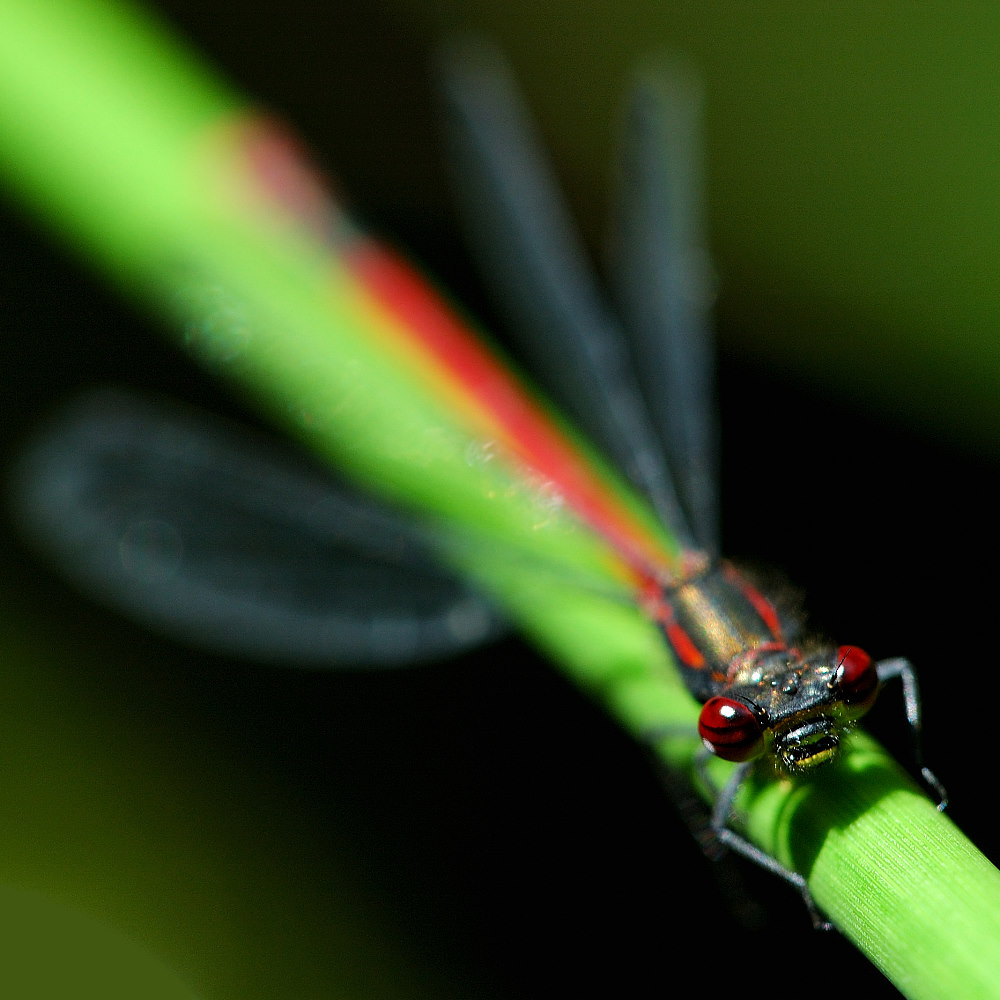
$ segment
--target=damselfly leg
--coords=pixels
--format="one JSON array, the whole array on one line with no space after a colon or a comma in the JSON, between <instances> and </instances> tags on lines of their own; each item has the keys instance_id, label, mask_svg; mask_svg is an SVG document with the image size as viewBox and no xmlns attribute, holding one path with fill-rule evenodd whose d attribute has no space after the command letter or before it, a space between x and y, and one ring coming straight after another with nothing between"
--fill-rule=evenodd
<instances>
[{"instance_id":1,"label":"damselfly leg","mask_svg":"<svg viewBox=\"0 0 1000 1000\"><path fill-rule=\"evenodd\" d=\"M892 658L880 661L877 665L878 679L881 684L898 678L901 682L905 713L911 737L912 756L914 764L932 798L936 797L938 811L944 811L949 803L946 789L934 773L924 763L922 740L922 714L918 683L915 670L909 660L902 658Z\"/></svg>"},{"instance_id":2,"label":"damselfly leg","mask_svg":"<svg viewBox=\"0 0 1000 1000\"><path fill-rule=\"evenodd\" d=\"M756 762L748 762L736 768L716 798L709 820L711 831L720 844L738 853L767 871L785 880L799 892L815 928L826 931L833 929L833 924L826 920L816 905L804 876L788 868L778 860L729 827L733 815L736 796ZM698 756L695 767L705 775L705 764L712 753L705 748Z\"/></svg>"}]
</instances>

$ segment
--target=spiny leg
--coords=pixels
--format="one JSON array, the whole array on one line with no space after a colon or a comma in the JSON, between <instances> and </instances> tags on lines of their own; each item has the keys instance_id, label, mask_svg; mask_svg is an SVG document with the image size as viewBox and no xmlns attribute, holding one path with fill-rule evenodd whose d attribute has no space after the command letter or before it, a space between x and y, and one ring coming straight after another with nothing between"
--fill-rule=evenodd
<instances>
[{"instance_id":1,"label":"spiny leg","mask_svg":"<svg viewBox=\"0 0 1000 1000\"><path fill-rule=\"evenodd\" d=\"M706 747L696 753L693 764L697 779L713 798L711 811L690 808L690 800L679 795L677 775L661 766L661 778L674 800L678 802L686 823L705 854L716 861L718 857L715 847L728 848L787 882L799 892L815 929L830 930L833 925L825 919L815 903L804 877L788 868L775 858L733 830L729 826L734 810L736 796L756 763L752 761L737 766L721 789L713 781L707 766L713 755ZM644 735L650 747L669 737L690 736L690 729L680 724L672 724L654 728Z\"/></svg>"},{"instance_id":2,"label":"spiny leg","mask_svg":"<svg viewBox=\"0 0 1000 1000\"><path fill-rule=\"evenodd\" d=\"M819 930L831 930L833 925L823 917L813 899L804 876L788 868L775 858L730 828L729 823L733 813L736 795L754 766L754 762L747 762L736 767L715 800L710 819L711 829L721 844L788 882L799 892L808 911L814 927ZM703 769L710 754L706 749L700 756L700 762L695 763Z\"/></svg>"},{"instance_id":3,"label":"spiny leg","mask_svg":"<svg viewBox=\"0 0 1000 1000\"><path fill-rule=\"evenodd\" d=\"M875 665L880 683L897 678L901 681L904 708L911 735L914 763L926 785L938 799L937 809L944 812L948 803L947 791L935 774L924 764L922 741L922 716L918 682L915 669L908 659L900 657L880 661Z\"/></svg>"}]
</instances>

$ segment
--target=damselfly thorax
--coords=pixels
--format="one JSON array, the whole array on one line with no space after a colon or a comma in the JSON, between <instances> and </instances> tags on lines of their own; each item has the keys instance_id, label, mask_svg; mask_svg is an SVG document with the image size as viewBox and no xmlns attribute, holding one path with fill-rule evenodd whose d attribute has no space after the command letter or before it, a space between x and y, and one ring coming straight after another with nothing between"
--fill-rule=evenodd
<instances>
[{"instance_id":1,"label":"damselfly thorax","mask_svg":"<svg viewBox=\"0 0 1000 1000\"><path fill-rule=\"evenodd\" d=\"M873 705L880 683L872 657L856 647L835 646L820 639L800 635L798 621L781 615L776 604L730 562L704 560L685 578L650 590L646 599L647 610L659 626L691 693L704 704L699 721L699 733L707 748L724 759L743 762L771 753L787 771L803 771L834 759L842 736Z\"/></svg>"}]
</instances>

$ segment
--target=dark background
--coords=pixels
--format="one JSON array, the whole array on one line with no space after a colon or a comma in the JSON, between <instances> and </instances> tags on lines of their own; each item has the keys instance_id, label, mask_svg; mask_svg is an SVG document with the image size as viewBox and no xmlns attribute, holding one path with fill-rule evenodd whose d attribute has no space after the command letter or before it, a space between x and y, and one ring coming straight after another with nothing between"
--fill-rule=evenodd
<instances>
[{"instance_id":1,"label":"dark background","mask_svg":"<svg viewBox=\"0 0 1000 1000\"><path fill-rule=\"evenodd\" d=\"M2 557L11 613L42 628L49 621L66 647L87 650L87 674L76 681L114 717L149 721L168 747L192 740L271 801L293 800L309 826L291 861L281 841L264 844L264 853L321 894L334 851L393 938L354 958L378 964L381 949L400 949L415 966L432 969L456 996L534 996L608 990L618 995L669 994L679 970L705 980L782 984L808 977L813 998L841 996L846 983L875 997L895 992L844 939L814 933L795 894L743 865L714 867L700 857L644 752L516 638L457 661L401 673L352 675L250 667L179 648L140 631L73 593L5 536ZM925 702L926 757L951 792L953 817L990 857L996 855L990 804L994 751L990 707L995 606L993 578L995 458L871 414L794 375L745 360L735 304L726 303L719 344L725 549L737 559L779 568L806 593L812 618L824 631L882 656L907 655L919 667ZM278 34L269 4L246 5L226 13L176 0L158 6L232 80L294 122L365 219L433 269L462 299L488 318L488 308L468 266L449 210L425 76L430 40L398 16L371 11L316 12L286 3ZM7 374L1 401L4 457L50 405L79 386L113 380L155 387L237 414L240 406L190 366L157 330L7 207L0 223L8 264L0 273ZM870 728L906 753L898 702L887 693ZM271 837L265 806L260 837ZM249 894L248 908L272 905Z\"/></svg>"}]
</instances>

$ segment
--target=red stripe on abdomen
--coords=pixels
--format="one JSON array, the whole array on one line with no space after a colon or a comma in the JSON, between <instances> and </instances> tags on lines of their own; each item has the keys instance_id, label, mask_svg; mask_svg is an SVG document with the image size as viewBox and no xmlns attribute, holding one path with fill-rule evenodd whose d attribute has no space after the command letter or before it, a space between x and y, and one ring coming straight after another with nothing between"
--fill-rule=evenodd
<instances>
[{"instance_id":1,"label":"red stripe on abdomen","mask_svg":"<svg viewBox=\"0 0 1000 1000\"><path fill-rule=\"evenodd\" d=\"M615 495L586 458L562 432L542 406L535 401L405 260L376 243L363 240L346 250L348 268L380 304L396 318L398 334L419 347L447 380L452 394L459 393L467 420L476 424L479 431L494 436L536 474L555 485L567 504L585 521L607 538L629 564L651 575L678 572L680 552L669 550Z\"/></svg>"}]
</instances>

